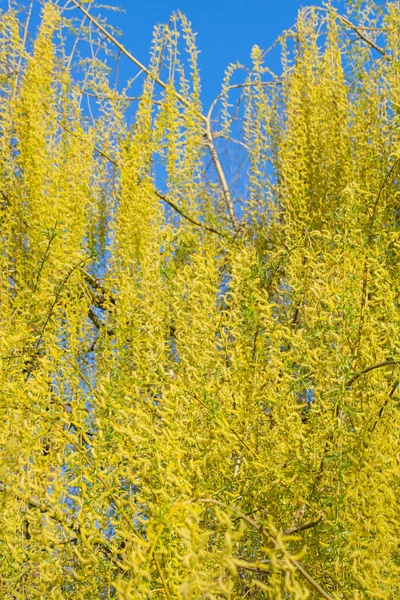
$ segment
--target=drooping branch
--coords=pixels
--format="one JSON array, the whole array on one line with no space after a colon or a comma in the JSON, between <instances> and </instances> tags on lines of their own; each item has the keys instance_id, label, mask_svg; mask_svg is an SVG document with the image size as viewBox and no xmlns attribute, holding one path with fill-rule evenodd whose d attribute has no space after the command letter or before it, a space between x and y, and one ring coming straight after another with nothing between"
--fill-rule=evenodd
<instances>
[{"instance_id":1,"label":"drooping branch","mask_svg":"<svg viewBox=\"0 0 400 600\"><path fill-rule=\"evenodd\" d=\"M391 61L391 57L381 48L370 39L363 34L361 29L352 23L346 18L338 14L337 17L340 22L348 28L354 31L358 37L383 56L386 60Z\"/></svg>"},{"instance_id":2,"label":"drooping branch","mask_svg":"<svg viewBox=\"0 0 400 600\"><path fill-rule=\"evenodd\" d=\"M265 559L257 561L253 563L249 563L247 560L239 558L234 560L234 563L237 568L250 571L260 573L258 574L268 573L269 569L269 565L271 565L273 561L270 559ZM334 576L327 572L323 567L318 567L338 588L342 588L341 584L338 581ZM299 563L302 567L308 569L313 567L303 563ZM278 564L284 562L283 560L275 559ZM348 598L343 592L343 598Z\"/></svg>"},{"instance_id":3,"label":"drooping branch","mask_svg":"<svg viewBox=\"0 0 400 600\"><path fill-rule=\"evenodd\" d=\"M236 228L236 219L231 195L223 169L214 144L210 126L210 119L197 110L196 108L177 91L173 90L174 95L180 102L194 113L205 125L206 129L205 133L208 147L220 181L229 215L232 225ZM154 73L139 61L111 34L82 6L75 0L71 0L76 7L102 32L111 43L117 47L120 53L124 55L132 62L143 72L165 90L170 88L160 79L159 75ZM209 231L220 235L222 233L211 227L205 226L194 219L188 216L171 201L161 194L156 192L157 196L172 207L184 217L194 224L203 227ZM97 148L96 151L116 165L114 160L109 158Z\"/></svg>"},{"instance_id":4,"label":"drooping branch","mask_svg":"<svg viewBox=\"0 0 400 600\"><path fill-rule=\"evenodd\" d=\"M207 503L216 505L226 510L232 511L234 513L241 519L260 533L262 537L278 549L279 545L275 538L272 537L264 528L261 524L255 521L239 510L229 506L219 501L209 498L196 500L199 503ZM311 586L316 591L324 598L327 600L334 600L309 574L303 566L295 559L288 556L288 560Z\"/></svg>"},{"instance_id":5,"label":"drooping branch","mask_svg":"<svg viewBox=\"0 0 400 600\"><path fill-rule=\"evenodd\" d=\"M227 234L214 228L214 227L207 225L198 221L189 215L186 214L178 205L155 189L154 192L157 197L167 204L187 220L193 224L199 227L203 228L212 233L225 237L227 236Z\"/></svg>"},{"instance_id":6,"label":"drooping branch","mask_svg":"<svg viewBox=\"0 0 400 600\"><path fill-rule=\"evenodd\" d=\"M363 375L366 374L371 371L388 366L399 365L400 361L396 361L396 360L391 359L373 365L366 368L356 374L345 383L345 387L349 387L359 378Z\"/></svg>"},{"instance_id":7,"label":"drooping branch","mask_svg":"<svg viewBox=\"0 0 400 600\"><path fill-rule=\"evenodd\" d=\"M189 215L174 202L168 198L156 189L154 189L156 196L172 208L182 216L182 217L198 227L204 228L206 230L217 235L226 237L226 234L220 231L213 227L200 222ZM118 168L120 167L117 161L99 148L95 145L93 145L93 150L98 154L104 158L113 165ZM83 139L69 128L63 124L61 122L57 121L62 128L68 133L83 142Z\"/></svg>"},{"instance_id":8,"label":"drooping branch","mask_svg":"<svg viewBox=\"0 0 400 600\"><path fill-rule=\"evenodd\" d=\"M367 253L364 258L363 275L363 279L361 299L360 315L359 320L357 341L354 353L354 358L357 358L360 348L366 313L366 309L368 285L369 274ZM373 242L373 234L374 224L377 212L378 205L383 192L390 179L394 176L396 167L398 166L400 159L396 159L386 174L382 182L376 197L371 213L368 226L368 246L371 246Z\"/></svg>"},{"instance_id":9,"label":"drooping branch","mask_svg":"<svg viewBox=\"0 0 400 600\"><path fill-rule=\"evenodd\" d=\"M382 406L381 406L375 421L370 431L373 432L375 429L379 420L382 416L384 410L389 402L393 396L400 382L400 379L396 379L391 388L387 398L386 399Z\"/></svg>"},{"instance_id":10,"label":"drooping branch","mask_svg":"<svg viewBox=\"0 0 400 600\"><path fill-rule=\"evenodd\" d=\"M285 535L292 535L299 532L305 531L318 525L322 520L322 516L321 514L318 518L310 522L301 525L290 527L285 529L283 533Z\"/></svg>"},{"instance_id":11,"label":"drooping branch","mask_svg":"<svg viewBox=\"0 0 400 600\"><path fill-rule=\"evenodd\" d=\"M0 482L0 493L11 493L20 501L24 503L31 508L38 510L43 514L45 514L54 521L61 525L66 531L71 541L76 540L81 538L81 529L79 524L68 518L58 510L56 510L47 504L36 495L31 495L27 498L18 492L16 493L8 489L6 485L2 482ZM123 571L127 570L116 557L115 552L104 542L99 542L97 539L96 545L111 561L116 566Z\"/></svg>"},{"instance_id":12,"label":"drooping branch","mask_svg":"<svg viewBox=\"0 0 400 600\"><path fill-rule=\"evenodd\" d=\"M92 16L77 0L71 0L74 5L96 26L98 30L102 32L109 41L118 48L118 50L139 68L144 73L165 90L169 87L156 75L131 54L118 40L103 27L99 21ZM192 104L185 99L181 94L174 90L174 94L179 101L188 108L192 110L205 124L207 119L198 111L194 108Z\"/></svg>"}]
</instances>

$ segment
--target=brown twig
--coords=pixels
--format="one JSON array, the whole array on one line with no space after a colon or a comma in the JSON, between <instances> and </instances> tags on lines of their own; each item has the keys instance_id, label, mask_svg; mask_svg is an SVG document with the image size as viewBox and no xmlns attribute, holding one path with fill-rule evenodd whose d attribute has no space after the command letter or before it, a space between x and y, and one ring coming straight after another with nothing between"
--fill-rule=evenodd
<instances>
[{"instance_id":1,"label":"brown twig","mask_svg":"<svg viewBox=\"0 0 400 600\"><path fill-rule=\"evenodd\" d=\"M396 361L396 360L391 359L373 365L366 368L356 374L352 377L345 383L345 387L349 387L359 378L363 375L367 373L376 369L382 368L387 366L396 365L400 364L400 361Z\"/></svg>"},{"instance_id":2,"label":"brown twig","mask_svg":"<svg viewBox=\"0 0 400 600\"><path fill-rule=\"evenodd\" d=\"M213 227L200 222L195 219L189 215L186 214L178 205L155 189L154 191L156 196L172 208L187 220L196 226L201 227L212 233L214 233L223 237L227 237L227 234L214 228Z\"/></svg>"},{"instance_id":3,"label":"brown twig","mask_svg":"<svg viewBox=\"0 0 400 600\"><path fill-rule=\"evenodd\" d=\"M400 380L400 379L396 379L392 386L390 391L388 395L388 397L380 409L376 419L370 431L373 432L379 420L382 416L383 412L389 401L393 396L399 384Z\"/></svg>"},{"instance_id":4,"label":"brown twig","mask_svg":"<svg viewBox=\"0 0 400 600\"><path fill-rule=\"evenodd\" d=\"M196 502L214 504L222 508L233 512L237 514L237 516L259 532L269 543L272 543L275 548L279 548L278 542L267 532L261 524L250 518L239 510L231 507L219 501L209 498L204 499L198 499ZM326 600L334 600L309 574L303 566L303 565L293 558L288 557L288 561L297 569L302 576L311 586L316 591Z\"/></svg>"},{"instance_id":5,"label":"brown twig","mask_svg":"<svg viewBox=\"0 0 400 600\"><path fill-rule=\"evenodd\" d=\"M316 520L303 524L304 525L295 526L287 528L283 531L283 535L293 535L293 534L307 530L316 526L322 521L322 515L320 515Z\"/></svg>"},{"instance_id":6,"label":"brown twig","mask_svg":"<svg viewBox=\"0 0 400 600\"><path fill-rule=\"evenodd\" d=\"M383 56L386 60L391 61L391 57L381 48L378 46L360 31L365 28L360 28L351 23L348 19L338 14L337 17L339 21L347 27L355 32L360 39L361 39Z\"/></svg>"}]
</instances>

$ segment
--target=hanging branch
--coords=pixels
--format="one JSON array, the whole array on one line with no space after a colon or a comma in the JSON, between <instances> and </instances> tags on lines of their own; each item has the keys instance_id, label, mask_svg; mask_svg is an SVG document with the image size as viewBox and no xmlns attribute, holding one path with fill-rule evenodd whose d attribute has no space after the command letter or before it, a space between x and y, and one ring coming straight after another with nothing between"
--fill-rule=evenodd
<instances>
[{"instance_id":1,"label":"hanging branch","mask_svg":"<svg viewBox=\"0 0 400 600\"><path fill-rule=\"evenodd\" d=\"M387 398L381 407L379 411L376 419L370 431L371 431L371 434L375 429L379 420L382 416L384 410L389 402L393 396L400 382L400 379L396 379L391 388Z\"/></svg>"},{"instance_id":2,"label":"hanging branch","mask_svg":"<svg viewBox=\"0 0 400 600\"><path fill-rule=\"evenodd\" d=\"M363 279L361 299L360 315L358 327L358 334L357 341L354 353L354 358L357 358L360 348L364 324L367 298L368 279L369 275L367 256L366 254L364 258L363 275ZM383 192L390 179L394 176L396 168L400 161L399 157L394 163L386 174L382 182L375 200L370 217L368 227L368 246L371 246L373 242L373 229L377 212L378 205Z\"/></svg>"},{"instance_id":3,"label":"hanging branch","mask_svg":"<svg viewBox=\"0 0 400 600\"><path fill-rule=\"evenodd\" d=\"M12 492L15 497L19 500L26 503L28 507L39 510L42 514L46 514L50 518L65 528L72 543L75 540L81 539L81 530L80 525L67 518L67 517L43 502L37 495L32 495L27 498L19 493ZM122 571L125 572L126 568L116 557L116 553L104 542L96 541L96 547L100 549L111 561L116 566ZM0 482L0 492L5 494L11 492L3 482Z\"/></svg>"},{"instance_id":4,"label":"hanging branch","mask_svg":"<svg viewBox=\"0 0 400 600\"><path fill-rule=\"evenodd\" d=\"M388 61L392 60L390 56L381 48L377 45L371 40L362 33L359 27L358 27L352 23L346 18L338 14L337 13L337 17L340 22L348 28L354 31L359 38L365 42L379 53Z\"/></svg>"},{"instance_id":5,"label":"hanging branch","mask_svg":"<svg viewBox=\"0 0 400 600\"><path fill-rule=\"evenodd\" d=\"M173 90L175 97L185 106L189 109L205 124L207 144L220 181L229 215L232 225L236 228L237 222L230 192L225 175L214 144L210 124L210 119L194 108L192 104L187 100L177 91ZM75 0L71 0L76 7L104 34L109 41L117 47L120 53L124 55L132 62L143 72L165 90L169 87L156 75L138 60L113 36L83 7ZM183 216L197 226L205 227L208 231L222 235L222 234L213 228L207 227L186 215L173 203L160 194L156 192L159 198L168 204ZM112 159L108 159L115 164L116 164ZM97 148L95 149L104 156Z\"/></svg>"},{"instance_id":6,"label":"hanging branch","mask_svg":"<svg viewBox=\"0 0 400 600\"><path fill-rule=\"evenodd\" d=\"M279 544L264 528L261 524L255 521L239 510L231 507L219 501L209 498L196 500L199 503L207 503L216 505L224 509L236 513L239 518L258 531L265 540L273 545L277 549L279 549ZM303 566L295 558L288 557L288 560L318 593L327 600L334 600L309 574Z\"/></svg>"},{"instance_id":7,"label":"hanging branch","mask_svg":"<svg viewBox=\"0 0 400 600\"><path fill-rule=\"evenodd\" d=\"M213 227L200 222L195 219L189 215L186 214L178 205L155 189L154 190L157 197L167 204L187 220L196 226L201 227L212 233L214 233L223 237L227 237L227 234L214 228Z\"/></svg>"},{"instance_id":8,"label":"hanging branch","mask_svg":"<svg viewBox=\"0 0 400 600\"><path fill-rule=\"evenodd\" d=\"M391 359L373 365L368 367L364 369L360 372L356 374L345 383L345 387L349 387L359 378L363 375L373 370L385 367L387 366L398 365L400 364L400 361L396 361L396 360Z\"/></svg>"},{"instance_id":9,"label":"hanging branch","mask_svg":"<svg viewBox=\"0 0 400 600\"><path fill-rule=\"evenodd\" d=\"M108 40L118 48L118 50L132 62L144 73L164 89L166 90L168 86L156 75L138 60L111 34L82 6L75 0L71 0L74 5L103 33ZM178 100L197 115L206 124L206 119L200 112L193 108L193 105L189 102L180 94L174 90L174 93Z\"/></svg>"}]
</instances>

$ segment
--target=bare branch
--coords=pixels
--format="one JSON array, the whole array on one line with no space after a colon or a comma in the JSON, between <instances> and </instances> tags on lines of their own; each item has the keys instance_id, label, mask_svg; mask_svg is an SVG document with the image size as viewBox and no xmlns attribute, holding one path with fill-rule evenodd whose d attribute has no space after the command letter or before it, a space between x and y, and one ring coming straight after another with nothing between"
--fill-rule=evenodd
<instances>
[{"instance_id":1,"label":"bare branch","mask_svg":"<svg viewBox=\"0 0 400 600\"><path fill-rule=\"evenodd\" d=\"M206 143L209 150L220 181L225 199L226 204L231 222L235 228L237 224L237 220L235 214L232 200L231 195L224 172L215 147L211 130L211 107L207 117L206 126L206 137L207 141Z\"/></svg>"},{"instance_id":2,"label":"bare branch","mask_svg":"<svg viewBox=\"0 0 400 600\"><path fill-rule=\"evenodd\" d=\"M386 60L391 61L391 57L381 48L378 46L371 40L364 35L361 30L367 29L365 28L360 28L351 23L348 19L338 14L337 17L340 22L348 28L354 31L360 39L361 39L383 56Z\"/></svg>"}]
</instances>

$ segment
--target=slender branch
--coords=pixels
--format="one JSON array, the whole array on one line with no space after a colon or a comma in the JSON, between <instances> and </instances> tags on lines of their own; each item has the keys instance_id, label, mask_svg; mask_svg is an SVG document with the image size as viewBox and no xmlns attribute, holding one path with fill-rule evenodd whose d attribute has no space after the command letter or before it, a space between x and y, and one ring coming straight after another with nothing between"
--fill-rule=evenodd
<instances>
[{"instance_id":1,"label":"slender branch","mask_svg":"<svg viewBox=\"0 0 400 600\"><path fill-rule=\"evenodd\" d=\"M378 414L376 419L371 429L371 433L374 431L379 420L382 416L383 412L389 401L393 396L400 382L400 379L396 379L391 388L387 398L384 403L381 407Z\"/></svg>"},{"instance_id":2,"label":"slender branch","mask_svg":"<svg viewBox=\"0 0 400 600\"><path fill-rule=\"evenodd\" d=\"M98 297L93 293L93 289L91 292L93 302L97 307L101 308L105 308L105 304L107 300L115 307L117 302L113 295L103 287L99 280L89 274L86 270L81 267L80 270L84 276L85 281L99 293Z\"/></svg>"},{"instance_id":3,"label":"slender branch","mask_svg":"<svg viewBox=\"0 0 400 600\"><path fill-rule=\"evenodd\" d=\"M386 174L382 182L377 195L375 201L372 211L369 224L368 243L370 244L372 240L372 232L376 215L377 209L378 204L381 196L390 178L394 175L395 169L400 162L400 158L397 158L389 170Z\"/></svg>"},{"instance_id":4,"label":"slender branch","mask_svg":"<svg viewBox=\"0 0 400 600\"><path fill-rule=\"evenodd\" d=\"M157 197L170 206L183 217L190 222L195 225L203 228L212 233L225 237L228 235L212 227L198 221L192 217L188 215L172 201L155 189L154 191ZM93 144L93 149L101 156L107 160L116 167L119 168L120 166L115 160L99 148ZM68 133L83 142L85 141L81 137L66 126L57 119L56 120L59 125Z\"/></svg>"},{"instance_id":5,"label":"slender branch","mask_svg":"<svg viewBox=\"0 0 400 600\"><path fill-rule=\"evenodd\" d=\"M82 19L78 32L76 34L74 43L67 62L67 70L69 70L78 45L79 41L81 41L80 34L83 29L86 18L85 15ZM91 1L88 8L90 8L93 1L94 0L91 0Z\"/></svg>"},{"instance_id":6,"label":"slender branch","mask_svg":"<svg viewBox=\"0 0 400 600\"><path fill-rule=\"evenodd\" d=\"M55 118L56 121L64 131L68 133L85 144L85 140L80 136L59 120L59 119ZM118 167L118 163L111 157L106 153L95 145L92 143L92 147L96 153L97 153L108 161L115 166ZM50 108L44 103L43 103L47 110Z\"/></svg>"},{"instance_id":7,"label":"slender branch","mask_svg":"<svg viewBox=\"0 0 400 600\"><path fill-rule=\"evenodd\" d=\"M43 338L45 331L52 316L55 308L57 304L62 291L63 291L64 287L73 273L83 265L90 260L90 257L85 257L87 258L82 259L75 265L69 269L69 270L63 278L58 286L52 303L43 326L35 344L35 348L38 349Z\"/></svg>"},{"instance_id":8,"label":"slender branch","mask_svg":"<svg viewBox=\"0 0 400 600\"><path fill-rule=\"evenodd\" d=\"M211 128L212 112L224 93L221 92L214 100L211 104L206 119L206 144L209 149L211 157L217 172L224 194L226 204L232 225L236 228L237 226L237 220L235 214L231 195L224 172L215 147L214 140L215 137L219 137L220 134L213 134ZM276 84L273 82L245 82L238 84L230 85L227 90L256 86L272 86Z\"/></svg>"},{"instance_id":9,"label":"slender branch","mask_svg":"<svg viewBox=\"0 0 400 600\"><path fill-rule=\"evenodd\" d=\"M66 516L55 510L46 504L36 495L32 495L26 498L21 494L13 492L17 499L23 501L31 508L37 509L43 514L47 514L52 519L67 529L69 537L72 534L71 542L74 539L79 539L81 535L80 525L67 518ZM124 571L126 570L120 561L116 559L113 550L104 542L96 542L96 546L119 568ZM2 482L0 482L0 493L8 493L9 491L6 485Z\"/></svg>"},{"instance_id":10,"label":"slender branch","mask_svg":"<svg viewBox=\"0 0 400 600\"><path fill-rule=\"evenodd\" d=\"M50 251L50 247L52 243L56 237L57 233L56 229L57 225L57 221L52 231L50 232L47 245L44 253L41 259L38 271L32 292L32 297L36 293L44 266L47 259Z\"/></svg>"},{"instance_id":11,"label":"slender branch","mask_svg":"<svg viewBox=\"0 0 400 600\"><path fill-rule=\"evenodd\" d=\"M195 225L203 228L212 233L225 237L227 237L227 234L214 228L213 227L200 222L188 215L176 204L158 191L159 190L153 189L157 197L170 206L183 217L190 222Z\"/></svg>"},{"instance_id":12,"label":"slender branch","mask_svg":"<svg viewBox=\"0 0 400 600\"><path fill-rule=\"evenodd\" d=\"M34 495L31 496L26 499L20 494L16 494L16 497L21 500L24 500L28 506L38 509L43 513L48 513L50 510L39 498L38 496ZM6 493L8 490L6 486L3 482L0 482L0 493ZM64 522L64 519L62 519L56 515L49 515L59 522ZM77 527L79 528L79 524Z\"/></svg>"},{"instance_id":13,"label":"slender branch","mask_svg":"<svg viewBox=\"0 0 400 600\"><path fill-rule=\"evenodd\" d=\"M253 563L249 563L245 560L240 558L234 561L237 568L251 571L260 573L264 573L268 572L268 565L272 564L272 559L265 559L257 561ZM321 567L317 567L322 571L322 573L326 576L330 578L336 586L341 588L343 592L343 588L336 578ZM300 563L304 568L312 569L314 566L306 564ZM285 561L277 560L278 564ZM348 597L343 593L343 597L346 598Z\"/></svg>"},{"instance_id":14,"label":"slender branch","mask_svg":"<svg viewBox=\"0 0 400 600\"><path fill-rule=\"evenodd\" d=\"M235 227L236 220L230 193L224 173L215 148L213 143L209 120L200 112L194 108L192 104L181 95L177 91L173 90L174 95L183 105L192 110L195 115L206 124L206 134L211 155L219 177L232 223ZM104 34L109 41L117 47L119 51L135 64L144 73L164 89L168 87L158 76L153 73L139 61L121 44L82 6L75 0L71 0L74 5ZM220 231L205 225L188 216L174 203L158 192L156 190L156 195L178 212L185 218L197 226L202 227L211 232L220 235L224 235ZM117 162L100 149L94 146L95 151L116 166L118 166ZM72 135L76 135L63 124L59 123L65 130Z\"/></svg>"},{"instance_id":15,"label":"slender branch","mask_svg":"<svg viewBox=\"0 0 400 600\"><path fill-rule=\"evenodd\" d=\"M232 224L235 225L236 220L230 193L227 183L225 175L213 142L210 126L210 120L194 108L192 104L186 100L183 96L174 90L173 92L177 99L188 108L194 112L206 125L206 131L207 143L222 186ZM139 61L118 42L90 13L75 0L71 0L76 7L105 35L107 39L117 47L121 53L125 55L130 60L143 72L164 89L167 89L167 85L156 75L153 73ZM117 164L111 158L104 155L101 150L95 148L99 153L109 159L113 164ZM212 232L217 233L216 230L208 228ZM198 223L192 220L194 224L198 225ZM166 201L165 197L161 198ZM176 206L171 205L172 206L176 209Z\"/></svg>"},{"instance_id":16,"label":"slender branch","mask_svg":"<svg viewBox=\"0 0 400 600\"><path fill-rule=\"evenodd\" d=\"M262 525L250 518L239 510L231 507L219 501L209 498L204 499L198 499L197 502L214 504L220 507L236 513L238 517L255 529L269 542L273 544L275 548L279 548L278 542L264 529ZM296 560L288 556L288 560L318 593L326 600L334 600L309 574L303 566Z\"/></svg>"},{"instance_id":17,"label":"slender branch","mask_svg":"<svg viewBox=\"0 0 400 600\"><path fill-rule=\"evenodd\" d=\"M159 563L156 557L154 557L155 562L157 569L159 575L166 595L168 599L169 600L171 600L171 596L166 582L164 577Z\"/></svg>"},{"instance_id":18,"label":"slender branch","mask_svg":"<svg viewBox=\"0 0 400 600\"><path fill-rule=\"evenodd\" d=\"M337 17L340 22L348 28L354 31L360 39L361 39L383 56L386 60L391 61L391 57L381 48L377 45L360 31L366 28L360 28L351 23L348 19L338 14Z\"/></svg>"},{"instance_id":19,"label":"slender branch","mask_svg":"<svg viewBox=\"0 0 400 600\"><path fill-rule=\"evenodd\" d=\"M304 525L295 526L287 528L283 531L283 535L293 535L293 534L307 530L316 526L322 521L322 515L320 515L316 520L303 524Z\"/></svg>"},{"instance_id":20,"label":"slender branch","mask_svg":"<svg viewBox=\"0 0 400 600\"><path fill-rule=\"evenodd\" d=\"M16 70L16 77L13 94L15 98L18 86L19 78L21 71L23 56L25 49L28 36L29 27L32 14L33 5L35 0L31 0L28 11L28 13L25 24L23 37L18 66Z\"/></svg>"},{"instance_id":21,"label":"slender branch","mask_svg":"<svg viewBox=\"0 0 400 600\"><path fill-rule=\"evenodd\" d=\"M364 325L367 299L368 279L369 271L368 266L367 255L365 255L364 260L362 289L361 300L360 314L358 326L357 341L354 351L353 355L355 361L359 354L361 343Z\"/></svg>"},{"instance_id":22,"label":"slender branch","mask_svg":"<svg viewBox=\"0 0 400 600\"><path fill-rule=\"evenodd\" d=\"M396 361L396 360L391 359L373 365L366 368L356 374L345 383L345 387L349 387L359 378L363 375L371 371L388 366L395 365L399 365L400 361Z\"/></svg>"},{"instance_id":23,"label":"slender branch","mask_svg":"<svg viewBox=\"0 0 400 600\"><path fill-rule=\"evenodd\" d=\"M368 278L369 275L368 268L367 254L364 259L362 291L360 313L357 341L354 352L354 358L357 359L360 348L365 319L366 305L367 300ZM369 220L368 229L368 247L373 243L373 228L376 216L378 204L382 194L390 178L394 175L396 166L400 163L400 159L396 159L392 166L386 174L382 182L376 197Z\"/></svg>"},{"instance_id":24,"label":"slender branch","mask_svg":"<svg viewBox=\"0 0 400 600\"><path fill-rule=\"evenodd\" d=\"M210 115L211 107L206 122L206 144L209 149L211 157L217 172L222 188L226 204L231 222L234 227L236 227L237 223L230 191L227 182L219 157L214 144L211 129L211 113Z\"/></svg>"},{"instance_id":25,"label":"slender branch","mask_svg":"<svg viewBox=\"0 0 400 600\"><path fill-rule=\"evenodd\" d=\"M246 442L228 423L224 422L225 420L224 418L223 422L239 441L255 458L257 458L257 454L256 453ZM196 400L205 408L210 412L210 408L192 392L188 392L190 396L191 396Z\"/></svg>"},{"instance_id":26,"label":"slender branch","mask_svg":"<svg viewBox=\"0 0 400 600\"><path fill-rule=\"evenodd\" d=\"M149 77L164 89L168 87L162 80L138 60L111 34L82 6L75 0L71 0L76 7L104 34L109 41L117 47L120 52L124 55ZM205 124L207 118L194 108L193 105L180 94L174 90L174 93L177 99L188 108L194 112Z\"/></svg>"},{"instance_id":27,"label":"slender branch","mask_svg":"<svg viewBox=\"0 0 400 600\"><path fill-rule=\"evenodd\" d=\"M78 90L83 94L89 97L92 97L98 99L98 100L111 101L115 99L115 97L109 96L101 96L92 92L82 89ZM120 99L124 101L129 102L140 101L141 98L139 97L125 96L121 96ZM156 104L158 104L158 102L156 101L152 101Z\"/></svg>"},{"instance_id":28,"label":"slender branch","mask_svg":"<svg viewBox=\"0 0 400 600\"><path fill-rule=\"evenodd\" d=\"M89 308L88 312L88 316L91 321L97 330L98 331L100 332L101 330L105 331L106 335L111 336L115 335L114 334L114 330L106 327L95 313L92 308Z\"/></svg>"}]
</instances>

